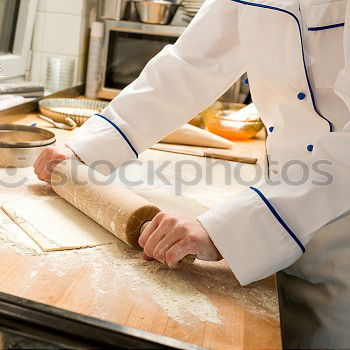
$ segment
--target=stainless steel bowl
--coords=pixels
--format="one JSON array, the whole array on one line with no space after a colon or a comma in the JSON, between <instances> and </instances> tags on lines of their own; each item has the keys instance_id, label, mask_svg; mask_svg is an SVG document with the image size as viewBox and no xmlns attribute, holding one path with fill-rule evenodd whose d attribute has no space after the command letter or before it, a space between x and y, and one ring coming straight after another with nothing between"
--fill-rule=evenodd
<instances>
[{"instance_id":1,"label":"stainless steel bowl","mask_svg":"<svg viewBox=\"0 0 350 350\"><path fill-rule=\"evenodd\" d=\"M156 0L133 0L136 8L136 11L140 21L144 23L155 24L169 24L173 18L181 2L176 1Z\"/></svg>"},{"instance_id":2,"label":"stainless steel bowl","mask_svg":"<svg viewBox=\"0 0 350 350\"><path fill-rule=\"evenodd\" d=\"M47 130L35 127L22 125L6 124L0 124L0 167L27 167L33 165L36 159L39 155L44 147L55 143L55 135L51 132Z\"/></svg>"}]
</instances>

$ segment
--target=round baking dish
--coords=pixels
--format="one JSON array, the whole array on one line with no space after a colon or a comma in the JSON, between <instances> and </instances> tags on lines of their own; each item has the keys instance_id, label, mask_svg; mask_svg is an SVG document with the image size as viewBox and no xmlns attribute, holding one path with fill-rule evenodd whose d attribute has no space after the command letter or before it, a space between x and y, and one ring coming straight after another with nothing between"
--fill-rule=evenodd
<instances>
[{"instance_id":1,"label":"round baking dish","mask_svg":"<svg viewBox=\"0 0 350 350\"><path fill-rule=\"evenodd\" d=\"M64 123L66 117L69 117L76 122L78 126L82 125L90 116L100 112L108 106L108 102L85 99L65 98L48 98L39 101L39 107L40 113L54 120L54 121Z\"/></svg>"}]
</instances>

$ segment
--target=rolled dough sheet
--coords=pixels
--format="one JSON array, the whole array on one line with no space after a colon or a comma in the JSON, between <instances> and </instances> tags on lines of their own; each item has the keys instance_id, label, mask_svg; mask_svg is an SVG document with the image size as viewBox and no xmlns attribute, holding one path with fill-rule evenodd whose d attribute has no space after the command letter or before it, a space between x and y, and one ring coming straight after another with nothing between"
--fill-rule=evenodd
<instances>
[{"instance_id":1,"label":"rolled dough sheet","mask_svg":"<svg viewBox=\"0 0 350 350\"><path fill-rule=\"evenodd\" d=\"M115 243L117 239L112 234L60 197L51 196L43 198L18 198L18 197L6 200L2 204L2 208L11 219L26 232L29 237L44 251L50 251L74 249L91 247L108 244Z\"/></svg>"},{"instance_id":2,"label":"rolled dough sheet","mask_svg":"<svg viewBox=\"0 0 350 350\"><path fill-rule=\"evenodd\" d=\"M61 250L76 249L92 247L115 243L119 240L108 231L73 206L62 198L57 196L48 196L46 197L18 197L8 198L2 201L1 206L3 211L45 252ZM196 217L209 209L192 199L179 196L175 196L165 191L157 191L153 190L135 190L136 193L155 204L162 210L175 215L179 215Z\"/></svg>"}]
</instances>

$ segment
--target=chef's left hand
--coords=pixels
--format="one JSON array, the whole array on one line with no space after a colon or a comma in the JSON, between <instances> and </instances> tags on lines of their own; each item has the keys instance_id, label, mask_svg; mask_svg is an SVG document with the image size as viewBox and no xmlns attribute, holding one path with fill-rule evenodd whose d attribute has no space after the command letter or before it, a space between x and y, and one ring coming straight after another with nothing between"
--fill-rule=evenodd
<instances>
[{"instance_id":1,"label":"chef's left hand","mask_svg":"<svg viewBox=\"0 0 350 350\"><path fill-rule=\"evenodd\" d=\"M144 250L144 258L155 259L171 267L176 267L179 261L186 256L193 253L199 260L213 261L217 261L223 258L211 240L207 232L197 219L170 215L162 212L157 214L141 235L139 239L139 244Z\"/></svg>"}]
</instances>

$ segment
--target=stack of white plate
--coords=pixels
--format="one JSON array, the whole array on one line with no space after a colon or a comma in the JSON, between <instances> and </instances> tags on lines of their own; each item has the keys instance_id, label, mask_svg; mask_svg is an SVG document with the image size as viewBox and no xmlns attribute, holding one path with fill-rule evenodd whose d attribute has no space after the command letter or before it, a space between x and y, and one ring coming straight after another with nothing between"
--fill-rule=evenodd
<instances>
[{"instance_id":1,"label":"stack of white plate","mask_svg":"<svg viewBox=\"0 0 350 350\"><path fill-rule=\"evenodd\" d=\"M182 4L184 13L185 15L185 19L187 19L189 21L193 18L200 8L204 2L204 0L184 0Z\"/></svg>"}]
</instances>

